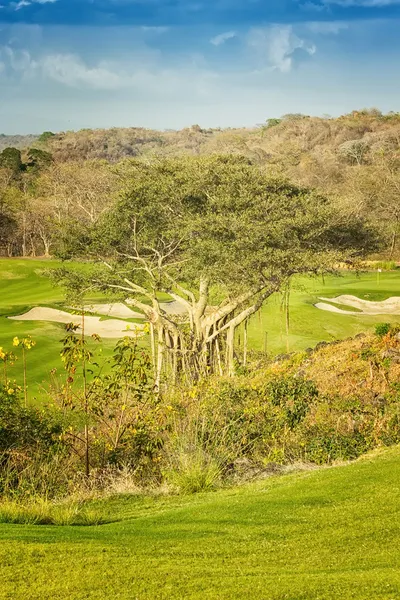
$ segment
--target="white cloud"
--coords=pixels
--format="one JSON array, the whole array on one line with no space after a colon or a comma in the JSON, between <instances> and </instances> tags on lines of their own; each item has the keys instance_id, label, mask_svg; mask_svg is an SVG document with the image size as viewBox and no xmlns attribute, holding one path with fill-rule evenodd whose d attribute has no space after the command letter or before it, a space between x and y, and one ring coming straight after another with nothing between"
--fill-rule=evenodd
<instances>
[{"instance_id":1,"label":"white cloud","mask_svg":"<svg viewBox=\"0 0 400 600\"><path fill-rule=\"evenodd\" d=\"M65 85L71 87L76 87L109 90L125 87L127 83L127 78L103 63L97 65L92 67L87 65L80 57L72 54L51 54L36 58L33 58L27 50L16 51L9 47L4 47L0 55L6 58L11 71L25 79L35 78L39 75L45 78Z\"/></svg>"},{"instance_id":2,"label":"white cloud","mask_svg":"<svg viewBox=\"0 0 400 600\"><path fill-rule=\"evenodd\" d=\"M17 11L27 6L30 6L32 3L30 1L24 0L20 0L19 2L13 5L16 11Z\"/></svg>"},{"instance_id":3,"label":"white cloud","mask_svg":"<svg viewBox=\"0 0 400 600\"><path fill-rule=\"evenodd\" d=\"M99 89L110 90L124 87L124 77L101 63L94 67L90 67L83 62L79 57L71 54L57 54L45 56L37 63L44 76L48 78L68 86L75 87L87 87L95 89Z\"/></svg>"},{"instance_id":4,"label":"white cloud","mask_svg":"<svg viewBox=\"0 0 400 600\"><path fill-rule=\"evenodd\" d=\"M293 53L297 50L302 49L310 55L315 54L317 50L316 46L297 36L290 25L286 26L275 25L270 27L254 29L250 31L249 38L249 45L261 53L272 69L281 71L283 73L287 73L291 71L293 64Z\"/></svg>"},{"instance_id":5,"label":"white cloud","mask_svg":"<svg viewBox=\"0 0 400 600\"><path fill-rule=\"evenodd\" d=\"M191 61L171 67L164 66L156 62L152 62L144 55L137 55L131 58L129 64L120 64L102 61L93 66L89 65L77 55L69 54L49 54L33 58L27 50L16 51L9 47L2 47L0 51L0 60L4 60L6 64L5 72L6 76L16 77L25 82L40 79L57 83L67 87L83 90L114 91L130 89L135 91L135 95L149 94L155 97L184 97L195 95L202 98L212 98L219 81L218 75L206 68Z\"/></svg>"},{"instance_id":6,"label":"white cloud","mask_svg":"<svg viewBox=\"0 0 400 600\"><path fill-rule=\"evenodd\" d=\"M237 35L235 31L227 31L229 32L222 33L214 37L210 40L210 43L216 46L219 46L223 44L230 39L234 38Z\"/></svg>"},{"instance_id":7,"label":"white cloud","mask_svg":"<svg viewBox=\"0 0 400 600\"><path fill-rule=\"evenodd\" d=\"M29 6L36 3L37 4L41 4L54 3L58 1L56 0L19 0L18 2L14 2L10 5L17 11L20 10L25 7Z\"/></svg>"}]
</instances>

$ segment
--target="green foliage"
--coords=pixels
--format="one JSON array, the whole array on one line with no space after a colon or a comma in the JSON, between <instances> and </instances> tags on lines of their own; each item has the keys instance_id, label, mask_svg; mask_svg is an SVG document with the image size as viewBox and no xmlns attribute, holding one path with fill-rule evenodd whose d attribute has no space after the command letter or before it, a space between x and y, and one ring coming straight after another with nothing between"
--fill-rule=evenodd
<instances>
[{"instance_id":1,"label":"green foliage","mask_svg":"<svg viewBox=\"0 0 400 600\"><path fill-rule=\"evenodd\" d=\"M282 122L282 119L276 118L268 118L266 122L266 128L268 129L274 127L275 127L278 125Z\"/></svg>"},{"instance_id":2,"label":"green foliage","mask_svg":"<svg viewBox=\"0 0 400 600\"><path fill-rule=\"evenodd\" d=\"M271 402L273 406L278 406L283 408L285 412L285 421L290 429L293 429L303 421L309 411L311 403L317 399L318 395L318 390L313 382L305 380L301 377L287 377L283 376L272 380L265 385L264 393L267 400Z\"/></svg>"},{"instance_id":3,"label":"green foliage","mask_svg":"<svg viewBox=\"0 0 400 600\"><path fill-rule=\"evenodd\" d=\"M389 323L379 323L381 324L377 324L375 328L375 334L380 337L383 337L387 335L391 330L391 324Z\"/></svg>"},{"instance_id":4,"label":"green foliage","mask_svg":"<svg viewBox=\"0 0 400 600\"><path fill-rule=\"evenodd\" d=\"M110 373L95 377L93 384L93 401L91 408L95 421L95 444L102 461L119 467L129 466L139 472L146 469L152 462L156 465L162 442L162 416L159 395L155 393L151 360L148 352L141 347L135 338L124 337L117 342L112 356Z\"/></svg>"},{"instance_id":5,"label":"green foliage","mask_svg":"<svg viewBox=\"0 0 400 600\"><path fill-rule=\"evenodd\" d=\"M100 225L82 232L79 228L65 230L64 245L77 256L104 255L110 260L113 254L117 260L114 278L119 283L118 266L134 278L135 282L146 287L154 284L146 272L137 268L137 263L127 258L137 250L141 258L153 262L153 252L165 253L167 247L171 249L156 280L157 288L168 289L171 283L163 278L167 269L170 275L177 275L172 265L179 264L179 277L186 281L197 281L202 274L231 288L259 285L260 276L272 284L291 274L302 272L320 272L341 256L356 256L366 244L372 249L377 241L373 233L365 224L346 215L338 221L338 214L329 202L314 192L282 181L268 178L245 158L232 156L214 156L195 159L181 159L162 161L150 165L137 161L130 164L128 190L117 206L104 217Z\"/></svg>"},{"instance_id":6,"label":"green foliage","mask_svg":"<svg viewBox=\"0 0 400 600\"><path fill-rule=\"evenodd\" d=\"M32 148L28 150L26 167L32 171L37 172L48 167L52 163L53 159L50 153L40 149Z\"/></svg>"},{"instance_id":7,"label":"green foliage","mask_svg":"<svg viewBox=\"0 0 400 600\"><path fill-rule=\"evenodd\" d=\"M147 471L152 476L157 470L157 458L162 442L161 434L163 427L160 410L160 398L154 391L151 360L146 350L140 347L136 339L127 337L122 338L116 343L112 357L108 359L101 358L92 352L85 337L76 332L77 326L69 325L63 343L61 356L67 371L67 379L61 394L61 408L75 411L82 416L85 427L84 433L79 422L65 435L69 441L74 440L78 453L81 445L84 449L83 456L87 475L93 469L104 469L111 465L117 468L128 466L144 477Z\"/></svg>"},{"instance_id":8,"label":"green foliage","mask_svg":"<svg viewBox=\"0 0 400 600\"><path fill-rule=\"evenodd\" d=\"M396 262L392 260L393 261L388 260L390 261L378 261L374 263L374 267L377 269L381 269L385 271L393 271L397 269L398 267Z\"/></svg>"},{"instance_id":9,"label":"green foliage","mask_svg":"<svg viewBox=\"0 0 400 600\"><path fill-rule=\"evenodd\" d=\"M7 386L0 386L0 494L16 496L56 495L67 490L63 460L68 454L68 446L61 440L66 420L59 418L53 413L33 407L26 408L21 405L20 392L17 385L9 381Z\"/></svg>"},{"instance_id":10,"label":"green foliage","mask_svg":"<svg viewBox=\"0 0 400 600\"><path fill-rule=\"evenodd\" d=\"M15 451L18 452L32 453L38 450L44 453L48 453L59 445L59 436L62 432L61 425L55 421L51 415L43 410L37 408L31 407L26 408L21 405L20 392L16 383L8 382L7 386L0 385L0 452L5 456Z\"/></svg>"},{"instance_id":11,"label":"green foliage","mask_svg":"<svg viewBox=\"0 0 400 600\"><path fill-rule=\"evenodd\" d=\"M3 168L8 169L13 172L14 177L17 177L23 169L23 165L21 157L21 151L15 148L6 148L1 152L0 157L0 167Z\"/></svg>"},{"instance_id":12,"label":"green foliage","mask_svg":"<svg viewBox=\"0 0 400 600\"><path fill-rule=\"evenodd\" d=\"M18 224L15 218L7 214L0 212L0 246L6 246L13 238L18 227Z\"/></svg>"},{"instance_id":13,"label":"green foliage","mask_svg":"<svg viewBox=\"0 0 400 600\"><path fill-rule=\"evenodd\" d=\"M178 407L182 439L187 439L187 432L194 430L196 434L190 436L191 444L186 443L184 455L189 463L190 449L200 451L219 465L223 479L235 473L235 462L243 457L254 464L273 462L283 463L301 461L319 464L331 463L338 460L351 460L376 447L400 443L400 425L397 388L376 399L374 395L366 392L362 398L337 393L335 389L321 393L316 383L297 372L301 365L289 364L276 375L273 368L255 378L251 374L231 381L221 380L211 382L194 390L180 400ZM368 360L373 359L373 368L380 372L388 367L380 357L380 349L364 348L361 353L361 359ZM165 450L171 453L169 441ZM197 408L193 411L192 396Z\"/></svg>"},{"instance_id":14,"label":"green foliage","mask_svg":"<svg viewBox=\"0 0 400 600\"><path fill-rule=\"evenodd\" d=\"M171 484L182 494L191 494L213 490L220 482L225 465L219 464L218 460L200 448L184 448L182 443L182 447L173 454L170 458L170 464L168 469L164 473L165 478Z\"/></svg>"},{"instance_id":15,"label":"green foliage","mask_svg":"<svg viewBox=\"0 0 400 600\"><path fill-rule=\"evenodd\" d=\"M48 142L49 140L55 136L54 132L46 131L39 136L38 141L44 143Z\"/></svg>"}]
</instances>

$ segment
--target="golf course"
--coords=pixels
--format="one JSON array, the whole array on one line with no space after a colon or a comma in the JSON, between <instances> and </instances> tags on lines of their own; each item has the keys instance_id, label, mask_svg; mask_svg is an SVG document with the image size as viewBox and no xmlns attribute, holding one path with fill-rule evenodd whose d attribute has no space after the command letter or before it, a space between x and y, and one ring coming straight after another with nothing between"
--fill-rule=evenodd
<instances>
[{"instance_id":1,"label":"golf course","mask_svg":"<svg viewBox=\"0 0 400 600\"><path fill-rule=\"evenodd\" d=\"M272 356L282 353L302 351L322 341L330 342L351 337L361 332L372 331L377 324L383 322L400 323L400 310L391 314L356 314L348 307L342 306L349 314L332 312L314 307L321 297L333 299L340 295L353 296L362 300L379 302L400 295L400 271L368 272L356 273L347 271L334 276L327 276L323 279L302 277L294 280L289 300L289 336L286 329L286 316L282 308L282 296L276 293L265 304L260 312L251 318L248 329L249 349L265 351ZM30 399L46 398L50 371L63 372L63 366L60 360L61 340L65 334L65 325L51 321L19 320L18 315L24 315L34 307L43 307L73 313L65 298L65 290L53 284L45 273L62 265L54 260L17 259L0 259L1 294L0 299L0 347L9 348L15 336L22 338L30 335L37 345L28 355L28 370L27 374ZM127 327L133 329L138 319L119 319L122 331L113 338L107 337L102 338L102 349L106 355ZM85 302L89 308L94 304L109 303L110 299L100 294L86 297ZM17 379L21 377L22 362L17 360L13 368L13 377ZM99 321L110 319L103 314L99 314Z\"/></svg>"}]
</instances>

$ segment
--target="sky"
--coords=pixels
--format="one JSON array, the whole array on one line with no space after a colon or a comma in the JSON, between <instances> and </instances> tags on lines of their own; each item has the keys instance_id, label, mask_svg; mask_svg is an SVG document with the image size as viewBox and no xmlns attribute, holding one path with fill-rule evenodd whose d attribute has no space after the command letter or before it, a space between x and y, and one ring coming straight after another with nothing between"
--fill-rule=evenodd
<instances>
[{"instance_id":1,"label":"sky","mask_svg":"<svg viewBox=\"0 0 400 600\"><path fill-rule=\"evenodd\" d=\"M160 129L177 129L197 124L203 127L253 126L288 113L337 116L355 109L377 107L384 111L400 111L400 0L0 0L0 133L18 134L114 127L146 127Z\"/></svg>"}]
</instances>

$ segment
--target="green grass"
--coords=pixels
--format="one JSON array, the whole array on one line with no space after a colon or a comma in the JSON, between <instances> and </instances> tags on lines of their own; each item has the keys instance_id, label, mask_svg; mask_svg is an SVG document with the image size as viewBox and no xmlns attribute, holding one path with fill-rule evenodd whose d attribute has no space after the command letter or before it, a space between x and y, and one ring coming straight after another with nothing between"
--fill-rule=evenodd
<instances>
[{"instance_id":1,"label":"green grass","mask_svg":"<svg viewBox=\"0 0 400 600\"><path fill-rule=\"evenodd\" d=\"M189 497L140 498L127 496L94 503L95 509L108 512L117 522L92 527L0 524L0 600L107 600L114 598L121 600L204 600L260 599L271 600L396 600L400 597L400 531L399 520L400 498L400 448L395 448L362 459L353 464L278 477L237 488Z\"/></svg>"},{"instance_id":2,"label":"green grass","mask_svg":"<svg viewBox=\"0 0 400 600\"><path fill-rule=\"evenodd\" d=\"M379 284L376 273L365 273L358 276L353 273L344 273L342 277L328 277L323 280L303 278L295 282L290 299L290 334L287 346L284 320L280 310L280 296L276 295L271 298L259 315L254 316L249 327L249 346L262 351L264 346L265 332L267 332L267 351L272 354L300 350L314 346L318 342L345 338L367 330L373 330L376 324L385 321L400 322L400 316L384 316L342 315L319 310L313 306L320 296L332 297L342 294L351 294L365 299L380 300L400 294L400 272L381 272ZM57 261L24 259L0 259L0 279L1 283L0 306L0 346L9 347L13 337L31 335L38 344L28 355L28 382L30 398L46 399L50 371L54 369L63 374L62 365L59 358L60 340L65 333L62 324L40 322L12 321L5 317L12 315L22 314L34 306L64 307L64 291L54 285L40 273L43 269L60 266ZM21 382L22 366L21 361L17 361L12 374ZM103 341L104 354L108 354L116 341L108 339ZM101 301L102 296L88 298L88 303Z\"/></svg>"},{"instance_id":3,"label":"green grass","mask_svg":"<svg viewBox=\"0 0 400 600\"><path fill-rule=\"evenodd\" d=\"M299 351L314 346L321 341L331 341L351 337L361 332L373 331L377 323L385 322L400 323L400 315L380 315L376 316L356 315L345 315L324 311L313 307L320 296L331 298L341 295L353 295L365 300L380 301L393 296L400 296L400 271L382 272L378 283L377 274L373 272L358 275L350 272L345 272L340 276L331 276L320 279L302 278L294 282L290 298L290 328L288 341L286 335L285 318L281 310L281 297L277 294L269 300L259 314L253 317L249 327L249 346L259 350L264 349L265 335L267 331L267 351L272 354L290 351Z\"/></svg>"},{"instance_id":4,"label":"green grass","mask_svg":"<svg viewBox=\"0 0 400 600\"><path fill-rule=\"evenodd\" d=\"M111 520L105 518L104 514L82 505L81 503L72 501L66 501L58 503L49 501L42 499L39 499L24 503L10 500L0 501L0 523L31 525L54 525L58 526L75 525L85 526L98 525Z\"/></svg>"},{"instance_id":5,"label":"green grass","mask_svg":"<svg viewBox=\"0 0 400 600\"><path fill-rule=\"evenodd\" d=\"M65 306L65 293L63 289L55 285L42 273L46 269L59 267L61 263L55 260L13 259L0 259L0 279L1 283L0 304L0 347L10 349L12 345L12 340L15 335L21 338L30 335L36 342L36 347L27 354L28 372L28 384L29 396L31 400L39 399L43 401L48 397L50 371L56 369L62 376L64 372L60 357L61 346L60 341L65 336L65 329L62 324L54 323L8 320L8 316L23 314L35 306L46 306L68 310ZM19 358L10 372L10 376L21 383L22 379L22 362ZM104 351L107 355L115 344L114 340L107 339L102 342ZM105 297L99 295L88 298L88 303L100 301Z\"/></svg>"}]
</instances>

